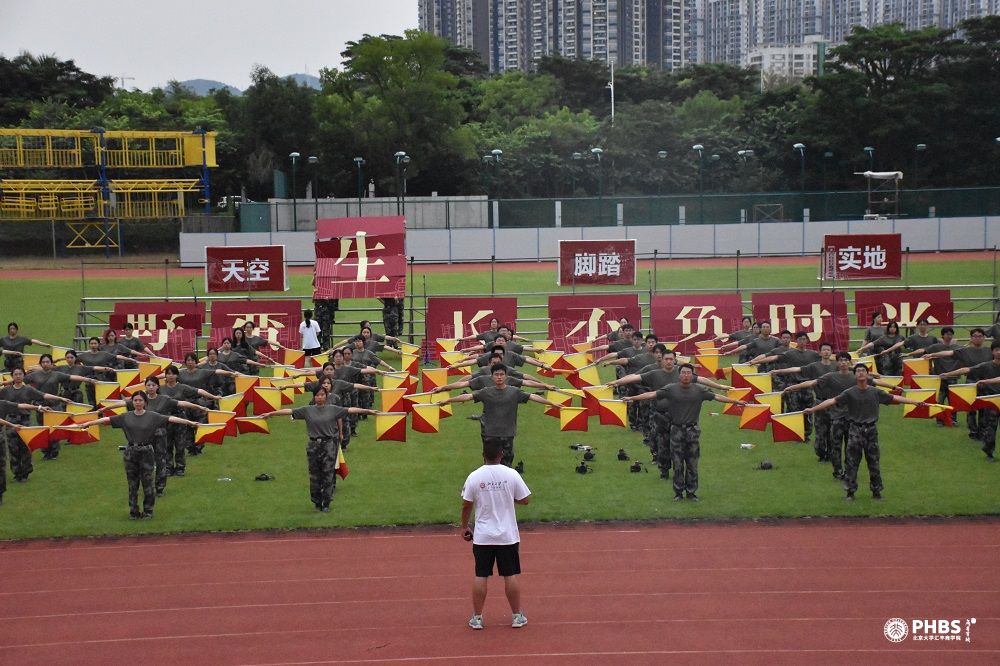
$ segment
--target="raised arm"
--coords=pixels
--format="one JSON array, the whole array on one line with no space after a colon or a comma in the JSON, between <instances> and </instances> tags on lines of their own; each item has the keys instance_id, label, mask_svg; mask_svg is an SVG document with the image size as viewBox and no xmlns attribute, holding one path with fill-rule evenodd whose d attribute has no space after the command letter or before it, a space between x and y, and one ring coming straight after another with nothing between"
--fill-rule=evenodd
<instances>
[{"instance_id":1,"label":"raised arm","mask_svg":"<svg viewBox=\"0 0 1000 666\"><path fill-rule=\"evenodd\" d=\"M816 385L818 380L814 379L812 380L808 380L791 385L785 387L782 391L782 393L794 392L794 391L810 389Z\"/></svg>"},{"instance_id":2,"label":"raised arm","mask_svg":"<svg viewBox=\"0 0 1000 666\"><path fill-rule=\"evenodd\" d=\"M802 368L798 366L792 367L769 370L769 374L773 376L774 375L795 374L801 372Z\"/></svg>"},{"instance_id":3,"label":"raised arm","mask_svg":"<svg viewBox=\"0 0 1000 666\"><path fill-rule=\"evenodd\" d=\"M626 396L621 399L626 402L649 400L656 398L656 391L649 391L633 396Z\"/></svg>"},{"instance_id":4,"label":"raised arm","mask_svg":"<svg viewBox=\"0 0 1000 666\"><path fill-rule=\"evenodd\" d=\"M204 406L194 403L188 401L178 400L177 403L179 407L187 409L193 409L198 410L203 412L207 412L211 411L208 407Z\"/></svg>"},{"instance_id":5,"label":"raised arm","mask_svg":"<svg viewBox=\"0 0 1000 666\"><path fill-rule=\"evenodd\" d=\"M698 376L695 380L697 383L718 390L726 391L733 387L721 384L714 381L705 377Z\"/></svg>"},{"instance_id":6,"label":"raised arm","mask_svg":"<svg viewBox=\"0 0 1000 666\"><path fill-rule=\"evenodd\" d=\"M436 387L430 392L437 393L460 389L467 388L470 384L470 380L464 380Z\"/></svg>"},{"instance_id":7,"label":"raised arm","mask_svg":"<svg viewBox=\"0 0 1000 666\"><path fill-rule=\"evenodd\" d=\"M609 387L615 387L626 384L641 382L641 376L636 373L625 375L623 377L607 382L605 385Z\"/></svg>"},{"instance_id":8,"label":"raised arm","mask_svg":"<svg viewBox=\"0 0 1000 666\"><path fill-rule=\"evenodd\" d=\"M965 375L969 373L971 369L970 367L963 367L948 372L942 373L938 376L944 379L948 379Z\"/></svg>"},{"instance_id":9,"label":"raised arm","mask_svg":"<svg viewBox=\"0 0 1000 666\"><path fill-rule=\"evenodd\" d=\"M452 396L444 400L432 404L440 405L438 406L445 405L451 403L465 402L474 400L474 395L470 393L463 393L463 394Z\"/></svg>"},{"instance_id":10,"label":"raised arm","mask_svg":"<svg viewBox=\"0 0 1000 666\"><path fill-rule=\"evenodd\" d=\"M561 408L563 405L534 394L529 394L529 401L536 402L550 407Z\"/></svg>"}]
</instances>

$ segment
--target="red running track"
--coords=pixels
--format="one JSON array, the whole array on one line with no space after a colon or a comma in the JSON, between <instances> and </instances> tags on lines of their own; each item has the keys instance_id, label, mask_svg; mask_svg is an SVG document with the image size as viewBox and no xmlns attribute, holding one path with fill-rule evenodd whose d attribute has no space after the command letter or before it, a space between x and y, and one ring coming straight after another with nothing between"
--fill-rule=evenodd
<instances>
[{"instance_id":1,"label":"red running track","mask_svg":"<svg viewBox=\"0 0 1000 666\"><path fill-rule=\"evenodd\" d=\"M468 545L449 529L221 535L0 543L0 664L242 664L439 662L596 664L735 663L921 663L1000 664L1000 520L893 522L826 520L771 523L572 526L533 525L522 529L523 597L528 626L514 631L499 579L493 578L485 612L486 631L467 629L472 561ZM882 632L886 620L893 618L962 620L960 641L887 641ZM965 620L976 619L965 642Z\"/></svg>"}]
</instances>

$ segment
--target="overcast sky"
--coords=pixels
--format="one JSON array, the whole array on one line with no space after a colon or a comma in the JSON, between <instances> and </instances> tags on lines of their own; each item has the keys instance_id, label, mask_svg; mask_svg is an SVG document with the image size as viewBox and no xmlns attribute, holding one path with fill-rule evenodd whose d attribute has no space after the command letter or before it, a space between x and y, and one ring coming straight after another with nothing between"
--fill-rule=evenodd
<instances>
[{"instance_id":1,"label":"overcast sky","mask_svg":"<svg viewBox=\"0 0 1000 666\"><path fill-rule=\"evenodd\" d=\"M168 0L0 0L0 54L10 58L23 51L74 60L81 69L94 74L128 78L125 87L144 89L165 85L169 80L212 79L244 89L249 86L249 74L254 64L263 64L280 76L305 72L316 76L322 67L340 67L340 54L347 41L357 40L365 34L398 34L417 27L417 0Z\"/></svg>"}]
</instances>

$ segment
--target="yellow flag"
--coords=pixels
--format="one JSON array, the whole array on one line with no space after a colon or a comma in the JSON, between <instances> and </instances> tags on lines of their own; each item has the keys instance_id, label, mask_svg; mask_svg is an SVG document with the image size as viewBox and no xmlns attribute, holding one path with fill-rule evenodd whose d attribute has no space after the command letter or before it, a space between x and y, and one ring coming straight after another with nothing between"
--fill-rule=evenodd
<instances>
[{"instance_id":1,"label":"yellow flag","mask_svg":"<svg viewBox=\"0 0 1000 666\"><path fill-rule=\"evenodd\" d=\"M940 390L941 380L940 376L936 375L915 375L911 377L912 384L920 389L926 389L936 393Z\"/></svg>"},{"instance_id":2,"label":"yellow flag","mask_svg":"<svg viewBox=\"0 0 1000 666\"><path fill-rule=\"evenodd\" d=\"M393 372L381 375L383 389L396 389L402 387L407 389L410 376L407 372Z\"/></svg>"},{"instance_id":3,"label":"yellow flag","mask_svg":"<svg viewBox=\"0 0 1000 666\"><path fill-rule=\"evenodd\" d=\"M82 403L71 402L71 403L66 404L65 409L67 413L74 414L80 414L85 413L91 411L92 407L90 405Z\"/></svg>"},{"instance_id":4,"label":"yellow flag","mask_svg":"<svg viewBox=\"0 0 1000 666\"><path fill-rule=\"evenodd\" d=\"M397 413L380 413L376 415L375 420L376 441L406 441L406 412L399 412Z\"/></svg>"},{"instance_id":5,"label":"yellow flag","mask_svg":"<svg viewBox=\"0 0 1000 666\"><path fill-rule=\"evenodd\" d=\"M450 365L467 360L469 357L460 352L448 351L450 352L441 352L441 358L446 365ZM463 374L470 374L470 369L468 365L454 370Z\"/></svg>"},{"instance_id":6,"label":"yellow flag","mask_svg":"<svg viewBox=\"0 0 1000 666\"><path fill-rule=\"evenodd\" d=\"M241 395L260 384L259 377L246 375L238 375L235 380L236 393Z\"/></svg>"},{"instance_id":7,"label":"yellow flag","mask_svg":"<svg viewBox=\"0 0 1000 666\"><path fill-rule=\"evenodd\" d=\"M892 376L884 375L879 378L879 381L890 384L895 388L900 386L903 382L903 376Z\"/></svg>"},{"instance_id":8,"label":"yellow flag","mask_svg":"<svg viewBox=\"0 0 1000 666\"><path fill-rule=\"evenodd\" d=\"M71 348L57 346L53 346L51 350L51 355L54 363L59 361L65 359L66 352L71 351Z\"/></svg>"},{"instance_id":9,"label":"yellow flag","mask_svg":"<svg viewBox=\"0 0 1000 666\"><path fill-rule=\"evenodd\" d=\"M379 392L381 403L381 411L386 412L405 411L405 403L402 402L403 397L406 393L406 388L393 388L391 389L384 389Z\"/></svg>"},{"instance_id":10,"label":"yellow flag","mask_svg":"<svg viewBox=\"0 0 1000 666\"><path fill-rule=\"evenodd\" d=\"M743 375L743 379L753 387L755 393L768 393L772 392L772 379L770 375L766 373L759 373L757 374L751 374Z\"/></svg>"},{"instance_id":11,"label":"yellow flag","mask_svg":"<svg viewBox=\"0 0 1000 666\"><path fill-rule=\"evenodd\" d=\"M782 392L770 392L768 393L759 393L754 396L754 399L757 403L767 405L770 409L772 414L781 414Z\"/></svg>"},{"instance_id":12,"label":"yellow flag","mask_svg":"<svg viewBox=\"0 0 1000 666\"><path fill-rule=\"evenodd\" d=\"M21 358L22 362L24 368L30 368L36 366L40 364L40 359L41 355L33 353L23 353Z\"/></svg>"},{"instance_id":13,"label":"yellow flag","mask_svg":"<svg viewBox=\"0 0 1000 666\"><path fill-rule=\"evenodd\" d=\"M412 414L412 429L417 432L428 433L439 433L440 411L437 405L427 404L414 404Z\"/></svg>"},{"instance_id":14,"label":"yellow flag","mask_svg":"<svg viewBox=\"0 0 1000 666\"><path fill-rule=\"evenodd\" d=\"M421 370L422 376L422 390L427 391L447 384L447 370L443 368L425 368Z\"/></svg>"},{"instance_id":15,"label":"yellow flag","mask_svg":"<svg viewBox=\"0 0 1000 666\"><path fill-rule=\"evenodd\" d=\"M222 411L233 411L235 412L238 406L244 403L245 399L243 393L236 393L231 395L223 396L219 401L219 409Z\"/></svg>"},{"instance_id":16,"label":"yellow flag","mask_svg":"<svg viewBox=\"0 0 1000 666\"><path fill-rule=\"evenodd\" d=\"M96 400L100 403L100 401L117 399L121 394L121 386L116 382L102 382L94 383Z\"/></svg>"},{"instance_id":17,"label":"yellow flag","mask_svg":"<svg viewBox=\"0 0 1000 666\"><path fill-rule=\"evenodd\" d=\"M553 344L553 340L536 340L531 343L531 347L537 351L535 352L539 352L547 350L551 348Z\"/></svg>"},{"instance_id":18,"label":"yellow flag","mask_svg":"<svg viewBox=\"0 0 1000 666\"><path fill-rule=\"evenodd\" d=\"M586 432L588 429L588 410L584 407L562 407L560 410L560 431L579 431Z\"/></svg>"},{"instance_id":19,"label":"yellow flag","mask_svg":"<svg viewBox=\"0 0 1000 666\"><path fill-rule=\"evenodd\" d=\"M407 343L400 341L398 347L400 351L404 354L411 355L418 355L420 348L418 345Z\"/></svg>"},{"instance_id":20,"label":"yellow flag","mask_svg":"<svg viewBox=\"0 0 1000 666\"><path fill-rule=\"evenodd\" d=\"M544 350L546 351L537 351L535 354L535 359L544 364L555 367L555 365L563 355L562 352Z\"/></svg>"},{"instance_id":21,"label":"yellow flag","mask_svg":"<svg viewBox=\"0 0 1000 666\"><path fill-rule=\"evenodd\" d=\"M156 375L161 372L160 364L143 361L138 361L138 370L140 381L144 381L150 377Z\"/></svg>"},{"instance_id":22,"label":"yellow flag","mask_svg":"<svg viewBox=\"0 0 1000 666\"><path fill-rule=\"evenodd\" d=\"M599 420L602 425L610 425L622 427L626 427L628 418L627 415L627 403L620 400L599 400Z\"/></svg>"},{"instance_id":23,"label":"yellow flag","mask_svg":"<svg viewBox=\"0 0 1000 666\"><path fill-rule=\"evenodd\" d=\"M115 370L116 380L121 388L124 389L140 382L140 373L138 369Z\"/></svg>"},{"instance_id":24,"label":"yellow flag","mask_svg":"<svg viewBox=\"0 0 1000 666\"><path fill-rule=\"evenodd\" d=\"M796 412L772 414L771 419L773 442L779 442L790 441L801 442L805 441L805 414L801 411Z\"/></svg>"}]
</instances>

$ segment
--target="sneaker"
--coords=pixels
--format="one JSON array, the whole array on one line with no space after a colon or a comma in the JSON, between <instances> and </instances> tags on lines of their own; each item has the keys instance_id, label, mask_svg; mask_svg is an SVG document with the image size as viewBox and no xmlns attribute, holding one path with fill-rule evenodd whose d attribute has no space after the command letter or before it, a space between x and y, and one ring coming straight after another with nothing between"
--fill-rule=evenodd
<instances>
[{"instance_id":1,"label":"sneaker","mask_svg":"<svg viewBox=\"0 0 1000 666\"><path fill-rule=\"evenodd\" d=\"M526 616L522 613L515 613L512 618L512 628L519 628L525 626L528 622Z\"/></svg>"},{"instance_id":2,"label":"sneaker","mask_svg":"<svg viewBox=\"0 0 1000 666\"><path fill-rule=\"evenodd\" d=\"M687 499L691 501L698 502L700 501L696 494L692 492L688 492L687 495Z\"/></svg>"},{"instance_id":3,"label":"sneaker","mask_svg":"<svg viewBox=\"0 0 1000 666\"><path fill-rule=\"evenodd\" d=\"M475 630L481 630L484 628L484 624L482 615L473 615L470 619L468 623L469 627Z\"/></svg>"},{"instance_id":4,"label":"sneaker","mask_svg":"<svg viewBox=\"0 0 1000 666\"><path fill-rule=\"evenodd\" d=\"M129 517L130 520L137 520L141 518L141 514L137 512L130 512Z\"/></svg>"},{"instance_id":5,"label":"sneaker","mask_svg":"<svg viewBox=\"0 0 1000 666\"><path fill-rule=\"evenodd\" d=\"M845 501L852 502L856 499L853 492L848 492L845 498Z\"/></svg>"},{"instance_id":6,"label":"sneaker","mask_svg":"<svg viewBox=\"0 0 1000 666\"><path fill-rule=\"evenodd\" d=\"M683 500L683 495L681 494L675 494L674 498L673 496L673 501L676 502Z\"/></svg>"},{"instance_id":7,"label":"sneaker","mask_svg":"<svg viewBox=\"0 0 1000 666\"><path fill-rule=\"evenodd\" d=\"M142 514L141 517L142 520L151 520L153 517L153 511L149 511Z\"/></svg>"}]
</instances>

